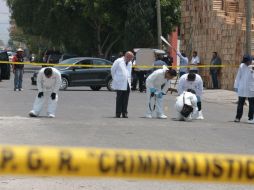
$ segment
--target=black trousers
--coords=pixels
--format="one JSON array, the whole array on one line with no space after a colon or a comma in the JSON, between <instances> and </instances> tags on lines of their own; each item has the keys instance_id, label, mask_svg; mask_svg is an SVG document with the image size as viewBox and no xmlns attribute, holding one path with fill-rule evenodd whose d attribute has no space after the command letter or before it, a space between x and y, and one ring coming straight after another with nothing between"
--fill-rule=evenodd
<instances>
[{"instance_id":1,"label":"black trousers","mask_svg":"<svg viewBox=\"0 0 254 190\"><path fill-rule=\"evenodd\" d=\"M127 84L127 90L123 91L125 90L117 90L116 93L117 93L116 100L116 115L121 115L122 112L122 114L126 114L128 113L127 109L128 105L129 95L130 91L129 84Z\"/></svg>"},{"instance_id":2,"label":"black trousers","mask_svg":"<svg viewBox=\"0 0 254 190\"><path fill-rule=\"evenodd\" d=\"M145 77L146 71L134 71L133 73L132 71L132 76L133 80L132 85L132 90L136 90L137 84L138 81L139 83L139 91L142 92L145 90Z\"/></svg>"},{"instance_id":3,"label":"black trousers","mask_svg":"<svg viewBox=\"0 0 254 190\"><path fill-rule=\"evenodd\" d=\"M237 112L236 119L241 119L241 118L243 114L243 109L246 97L239 97L238 99ZM254 98L248 98L249 104L249 109L248 116L249 120L252 120L253 119L254 109Z\"/></svg>"}]
</instances>

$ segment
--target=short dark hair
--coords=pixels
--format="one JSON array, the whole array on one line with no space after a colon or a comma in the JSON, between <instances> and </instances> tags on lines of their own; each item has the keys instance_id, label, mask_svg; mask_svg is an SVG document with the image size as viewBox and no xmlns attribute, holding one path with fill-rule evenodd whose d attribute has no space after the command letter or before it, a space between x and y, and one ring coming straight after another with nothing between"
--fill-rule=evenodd
<instances>
[{"instance_id":1,"label":"short dark hair","mask_svg":"<svg viewBox=\"0 0 254 190\"><path fill-rule=\"evenodd\" d=\"M244 63L251 62L253 58L252 57L251 55L245 54L243 57L243 61L242 62Z\"/></svg>"},{"instance_id":2,"label":"short dark hair","mask_svg":"<svg viewBox=\"0 0 254 190\"><path fill-rule=\"evenodd\" d=\"M53 72L52 68L48 67L46 68L45 68L44 72L45 76L51 76Z\"/></svg>"},{"instance_id":3,"label":"short dark hair","mask_svg":"<svg viewBox=\"0 0 254 190\"><path fill-rule=\"evenodd\" d=\"M169 74L172 76L177 76L177 74L176 70L172 69L170 69L165 72Z\"/></svg>"},{"instance_id":4,"label":"short dark hair","mask_svg":"<svg viewBox=\"0 0 254 190\"><path fill-rule=\"evenodd\" d=\"M186 54L185 53L181 53L182 56L185 57L186 57Z\"/></svg>"},{"instance_id":5,"label":"short dark hair","mask_svg":"<svg viewBox=\"0 0 254 190\"><path fill-rule=\"evenodd\" d=\"M195 81L196 77L196 74L194 73L189 73L187 77L187 80L190 81Z\"/></svg>"}]
</instances>

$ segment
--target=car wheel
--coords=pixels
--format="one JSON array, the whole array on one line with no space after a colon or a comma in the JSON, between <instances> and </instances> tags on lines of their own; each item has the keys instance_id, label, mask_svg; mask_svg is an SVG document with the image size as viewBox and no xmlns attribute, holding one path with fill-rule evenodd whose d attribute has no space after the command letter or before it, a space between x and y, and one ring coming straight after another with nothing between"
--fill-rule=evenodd
<instances>
[{"instance_id":1,"label":"car wheel","mask_svg":"<svg viewBox=\"0 0 254 190\"><path fill-rule=\"evenodd\" d=\"M62 82L60 88L60 90L66 90L68 88L69 82L67 78L63 77L62 78Z\"/></svg>"},{"instance_id":2,"label":"car wheel","mask_svg":"<svg viewBox=\"0 0 254 190\"><path fill-rule=\"evenodd\" d=\"M90 88L94 91L98 91L102 88L99 86L90 86Z\"/></svg>"},{"instance_id":3,"label":"car wheel","mask_svg":"<svg viewBox=\"0 0 254 190\"><path fill-rule=\"evenodd\" d=\"M109 91L113 91L114 89L112 87L112 83L113 79L111 77L107 82L107 88Z\"/></svg>"}]
</instances>

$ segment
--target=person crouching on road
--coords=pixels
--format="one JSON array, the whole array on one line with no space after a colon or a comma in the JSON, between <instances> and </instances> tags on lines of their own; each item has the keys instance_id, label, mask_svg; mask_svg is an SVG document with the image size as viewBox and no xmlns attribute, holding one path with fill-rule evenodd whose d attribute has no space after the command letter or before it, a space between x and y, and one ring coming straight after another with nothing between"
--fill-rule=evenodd
<instances>
[{"instance_id":1,"label":"person crouching on road","mask_svg":"<svg viewBox=\"0 0 254 190\"><path fill-rule=\"evenodd\" d=\"M48 112L47 110L48 117L53 118L55 117L55 113L57 105L58 97L57 92L59 91L61 84L61 76L60 72L56 69L51 67L43 67L39 72L37 78L37 87L39 92L37 96L33 105L33 109L29 112L29 116L32 117L37 117L40 113L43 107L46 98L48 101Z\"/></svg>"},{"instance_id":2,"label":"person crouching on road","mask_svg":"<svg viewBox=\"0 0 254 190\"><path fill-rule=\"evenodd\" d=\"M182 121L190 121L198 116L197 99L195 91L191 89L187 89L187 91L185 91L179 96L177 98L176 102L175 107L178 113L177 118L177 120ZM183 106L186 104L188 106Z\"/></svg>"},{"instance_id":3,"label":"person crouching on road","mask_svg":"<svg viewBox=\"0 0 254 190\"><path fill-rule=\"evenodd\" d=\"M131 77L132 63L131 61L133 60L134 56L132 52L128 51L129 52L126 52L124 56L115 60L111 69L111 73L113 80L112 84L112 88L117 91L116 92L117 96L116 97L116 118L120 118L121 114L123 118L128 118L127 114L128 114L127 108L128 106L129 95L131 86Z\"/></svg>"},{"instance_id":4,"label":"person crouching on road","mask_svg":"<svg viewBox=\"0 0 254 190\"><path fill-rule=\"evenodd\" d=\"M167 92L170 85L170 79L173 79L177 74L175 70L170 70L165 66L163 66L163 69L159 69L155 71L150 75L149 76L146 81L146 85L147 91L146 90L147 96L147 111L145 117L148 118L152 118L152 112L156 110L157 118L163 119L166 119L167 117L168 116L164 115L163 108L163 97ZM153 100L155 105L151 105Z\"/></svg>"},{"instance_id":5,"label":"person crouching on road","mask_svg":"<svg viewBox=\"0 0 254 190\"><path fill-rule=\"evenodd\" d=\"M181 76L179 82L177 90L179 95L181 94L188 89L191 89L195 91L196 93L197 98L198 116L196 119L200 119L200 120L204 119L202 112L201 99L201 98L203 91L203 81L199 74L192 73L188 73Z\"/></svg>"}]
</instances>

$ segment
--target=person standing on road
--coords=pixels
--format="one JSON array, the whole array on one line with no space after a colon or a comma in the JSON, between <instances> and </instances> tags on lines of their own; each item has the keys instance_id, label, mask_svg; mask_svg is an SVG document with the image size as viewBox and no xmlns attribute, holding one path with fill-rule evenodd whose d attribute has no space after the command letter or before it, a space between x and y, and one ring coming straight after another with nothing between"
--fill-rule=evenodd
<instances>
[{"instance_id":1,"label":"person standing on road","mask_svg":"<svg viewBox=\"0 0 254 190\"><path fill-rule=\"evenodd\" d=\"M23 76L24 70L24 64L14 64L12 65L14 76L14 91L19 91L17 90L21 91L23 90L22 87ZM12 62L22 62L24 61L23 54L23 49L19 48L14 56L12 60Z\"/></svg>"},{"instance_id":2,"label":"person standing on road","mask_svg":"<svg viewBox=\"0 0 254 190\"><path fill-rule=\"evenodd\" d=\"M216 67L218 64L218 66L221 65L221 60L217 53L218 52L213 52L213 55L210 63L211 65L210 69L210 73L212 80L213 85L213 89L218 89L219 87L218 76L221 68L220 67Z\"/></svg>"},{"instance_id":3,"label":"person standing on road","mask_svg":"<svg viewBox=\"0 0 254 190\"><path fill-rule=\"evenodd\" d=\"M167 92L170 85L170 79L173 79L177 74L175 70L171 69L170 70L165 66L163 66L163 69L159 69L155 71L150 75L149 76L146 81L146 85L147 91L146 89L147 99L147 111L145 117L148 118L152 118L152 113L155 109L157 117L157 118L161 119L165 119L168 117L164 114L163 109L163 97ZM151 101L155 101L154 105L152 105Z\"/></svg>"},{"instance_id":4,"label":"person standing on road","mask_svg":"<svg viewBox=\"0 0 254 190\"><path fill-rule=\"evenodd\" d=\"M154 66L155 66L153 70L154 71L158 69L161 69L163 65L167 66L167 64L161 59L163 59L162 55L158 54L155 55L156 61L154 62ZM159 67L161 68L158 68Z\"/></svg>"},{"instance_id":5,"label":"person standing on road","mask_svg":"<svg viewBox=\"0 0 254 190\"><path fill-rule=\"evenodd\" d=\"M199 74L192 73L187 73L189 74L185 74L180 78L177 90L179 95L180 95L185 91L189 89L195 90L197 98L198 116L196 119L204 119L202 112L201 99L201 98L203 91L203 81Z\"/></svg>"},{"instance_id":6,"label":"person standing on road","mask_svg":"<svg viewBox=\"0 0 254 190\"><path fill-rule=\"evenodd\" d=\"M252 57L249 55L244 55L243 58L242 63L241 63L235 80L234 87L238 95L238 99L237 112L234 122L240 122L241 118L243 114L243 108L245 101L246 97L248 99L249 103L248 122L249 123L254 124L253 113L254 115L254 73L253 69L249 66L252 62Z\"/></svg>"},{"instance_id":7,"label":"person standing on road","mask_svg":"<svg viewBox=\"0 0 254 190\"><path fill-rule=\"evenodd\" d=\"M195 67L200 64L200 59L198 55L197 56L197 51L195 51L194 50L193 55L190 65L191 66L193 67L190 67L189 72L192 72L198 74L198 67Z\"/></svg>"},{"instance_id":8,"label":"person standing on road","mask_svg":"<svg viewBox=\"0 0 254 190\"><path fill-rule=\"evenodd\" d=\"M184 52L180 53L180 52L175 50L180 59L180 70L179 68L180 77L188 72L188 68L187 68L189 60L188 59L188 58Z\"/></svg>"},{"instance_id":9,"label":"person standing on road","mask_svg":"<svg viewBox=\"0 0 254 190\"><path fill-rule=\"evenodd\" d=\"M116 92L117 96L116 97L116 118L120 118L122 113L122 118L128 118L128 111L127 111L129 96L131 85L131 78L132 62L131 62L134 57L133 53L129 51L127 52L126 52L124 56L115 60L111 69L111 73L113 80L112 84L112 88L117 91Z\"/></svg>"},{"instance_id":10,"label":"person standing on road","mask_svg":"<svg viewBox=\"0 0 254 190\"><path fill-rule=\"evenodd\" d=\"M39 92L37 96L33 105L33 109L29 112L29 116L32 117L37 117L40 113L43 107L46 98L48 101L48 112L47 110L48 117L53 118L55 117L55 113L57 105L58 98L57 94L60 88L61 84L61 76L60 72L56 69L51 67L43 67L39 72L37 76L37 87Z\"/></svg>"}]
</instances>

